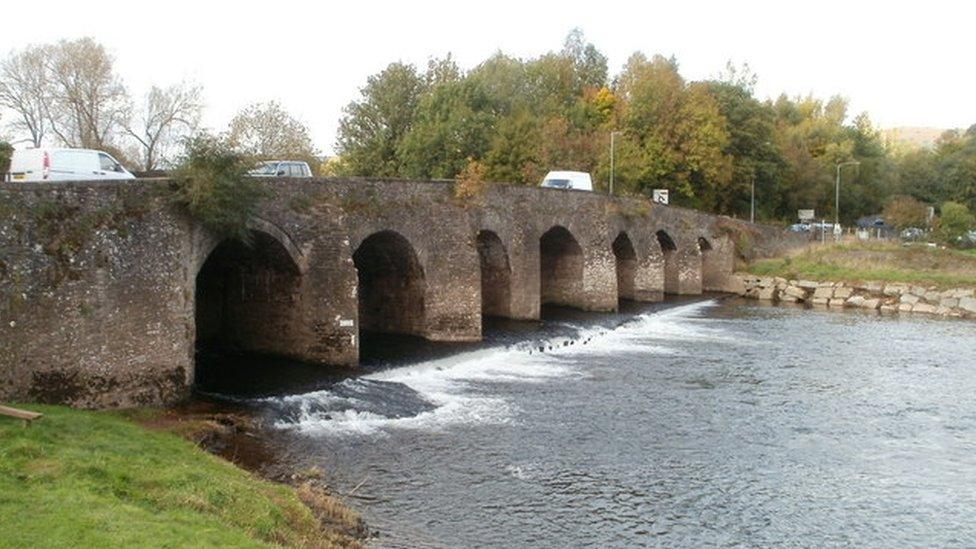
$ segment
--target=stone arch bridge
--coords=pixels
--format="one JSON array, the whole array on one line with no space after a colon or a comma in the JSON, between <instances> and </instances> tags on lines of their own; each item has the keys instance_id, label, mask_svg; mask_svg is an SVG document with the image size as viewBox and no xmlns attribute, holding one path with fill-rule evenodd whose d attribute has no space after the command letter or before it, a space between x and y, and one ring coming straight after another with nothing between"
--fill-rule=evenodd
<instances>
[{"instance_id":1,"label":"stone arch bridge","mask_svg":"<svg viewBox=\"0 0 976 549\"><path fill-rule=\"evenodd\" d=\"M555 304L596 311L615 311L620 299L655 301L667 294L698 294L704 291L731 291L736 238L762 253L788 245L781 232L689 210L585 192L493 185L474 198L456 199L451 184L435 182L323 179L267 181L270 196L250 225L248 241L216 238L166 199L166 181L7 184L0 189L0 398L66 402L81 406L121 406L170 402L183 397L194 382L194 348L205 342L327 365L353 366L358 362L360 330L403 333L440 341L479 340L484 316L537 320L542 305Z\"/></svg>"}]
</instances>

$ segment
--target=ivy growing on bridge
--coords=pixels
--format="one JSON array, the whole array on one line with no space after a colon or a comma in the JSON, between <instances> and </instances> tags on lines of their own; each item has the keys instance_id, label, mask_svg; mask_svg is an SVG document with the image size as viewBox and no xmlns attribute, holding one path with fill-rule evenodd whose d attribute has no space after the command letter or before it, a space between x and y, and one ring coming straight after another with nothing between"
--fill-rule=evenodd
<instances>
[{"instance_id":1,"label":"ivy growing on bridge","mask_svg":"<svg viewBox=\"0 0 976 549\"><path fill-rule=\"evenodd\" d=\"M253 166L253 160L235 151L221 138L206 134L201 134L187 141L186 151L172 175L171 189L174 193L174 200L186 209L191 216L219 236L248 240L248 224L255 215L260 204L267 192L256 178L248 177L247 173Z\"/></svg>"}]
</instances>

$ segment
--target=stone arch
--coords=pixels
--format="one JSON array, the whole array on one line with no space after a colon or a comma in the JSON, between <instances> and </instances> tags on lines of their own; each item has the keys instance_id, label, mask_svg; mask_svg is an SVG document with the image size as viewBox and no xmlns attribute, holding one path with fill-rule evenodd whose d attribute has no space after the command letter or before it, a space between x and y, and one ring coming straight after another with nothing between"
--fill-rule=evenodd
<instances>
[{"instance_id":1,"label":"stone arch","mask_svg":"<svg viewBox=\"0 0 976 549\"><path fill-rule=\"evenodd\" d=\"M656 232L657 239L664 259L664 294L676 294L680 293L680 274L679 262L677 256L677 246L674 240L668 232L662 229Z\"/></svg>"},{"instance_id":2,"label":"stone arch","mask_svg":"<svg viewBox=\"0 0 976 549\"><path fill-rule=\"evenodd\" d=\"M362 241L353 255L358 281L359 330L379 332L423 335L425 331L425 308L424 297L426 290L425 273L412 244L399 233L392 231L382 231L372 234Z\"/></svg>"},{"instance_id":3,"label":"stone arch","mask_svg":"<svg viewBox=\"0 0 976 549\"><path fill-rule=\"evenodd\" d=\"M556 225L544 233L539 239L540 261L540 301L542 305L549 304L579 307L584 303L583 286L584 257L582 247L570 231L561 225Z\"/></svg>"},{"instance_id":4,"label":"stone arch","mask_svg":"<svg viewBox=\"0 0 976 549\"><path fill-rule=\"evenodd\" d=\"M292 356L298 356L302 353L300 312L295 305L301 298L303 272L293 253L283 241L268 232L252 229L247 232L246 241L232 238L218 242L206 257L195 276L194 295L195 347L218 348Z\"/></svg>"},{"instance_id":5,"label":"stone arch","mask_svg":"<svg viewBox=\"0 0 976 549\"><path fill-rule=\"evenodd\" d=\"M625 231L620 231L612 244L612 250L615 258L617 289L617 293L618 299L632 300L636 299L635 281L635 275L637 267L637 256L635 248L629 236Z\"/></svg>"},{"instance_id":6,"label":"stone arch","mask_svg":"<svg viewBox=\"0 0 976 549\"><path fill-rule=\"evenodd\" d=\"M507 250L497 233L487 230L483 230L478 233L476 241L479 256L481 281L481 310L483 316L494 317L511 317L511 283L512 271Z\"/></svg>"}]
</instances>

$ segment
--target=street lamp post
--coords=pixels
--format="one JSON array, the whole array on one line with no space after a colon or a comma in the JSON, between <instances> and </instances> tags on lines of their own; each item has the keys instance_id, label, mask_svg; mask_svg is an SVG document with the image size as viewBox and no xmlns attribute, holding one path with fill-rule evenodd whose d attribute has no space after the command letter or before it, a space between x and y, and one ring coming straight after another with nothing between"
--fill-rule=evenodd
<instances>
[{"instance_id":1,"label":"street lamp post","mask_svg":"<svg viewBox=\"0 0 976 549\"><path fill-rule=\"evenodd\" d=\"M839 226L839 193L841 169L845 166L850 165L859 165L859 161L847 161L836 164L836 175L835 198L835 226Z\"/></svg>"},{"instance_id":2,"label":"street lamp post","mask_svg":"<svg viewBox=\"0 0 976 549\"><path fill-rule=\"evenodd\" d=\"M615 142L614 139L616 134L622 133L619 131L612 131L610 134L610 167L609 190L609 194L613 196L614 184L614 146Z\"/></svg>"}]
</instances>

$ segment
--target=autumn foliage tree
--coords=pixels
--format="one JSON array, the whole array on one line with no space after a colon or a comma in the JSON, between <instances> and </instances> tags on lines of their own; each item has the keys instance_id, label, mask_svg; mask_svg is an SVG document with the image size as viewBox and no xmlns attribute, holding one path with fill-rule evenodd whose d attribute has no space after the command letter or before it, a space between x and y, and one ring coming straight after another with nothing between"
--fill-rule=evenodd
<instances>
[{"instance_id":1,"label":"autumn foliage tree","mask_svg":"<svg viewBox=\"0 0 976 549\"><path fill-rule=\"evenodd\" d=\"M279 103L272 101L265 103L255 103L244 108L230 121L226 135L228 143L231 147L243 154L258 160L286 159L307 161L314 171L319 165L318 153L312 141L308 127L281 107Z\"/></svg>"},{"instance_id":2,"label":"autumn foliage tree","mask_svg":"<svg viewBox=\"0 0 976 549\"><path fill-rule=\"evenodd\" d=\"M912 196L898 195L890 198L884 208L883 215L886 222L891 225L900 228L908 228L910 227L921 228L928 226L929 222L929 207Z\"/></svg>"}]
</instances>

